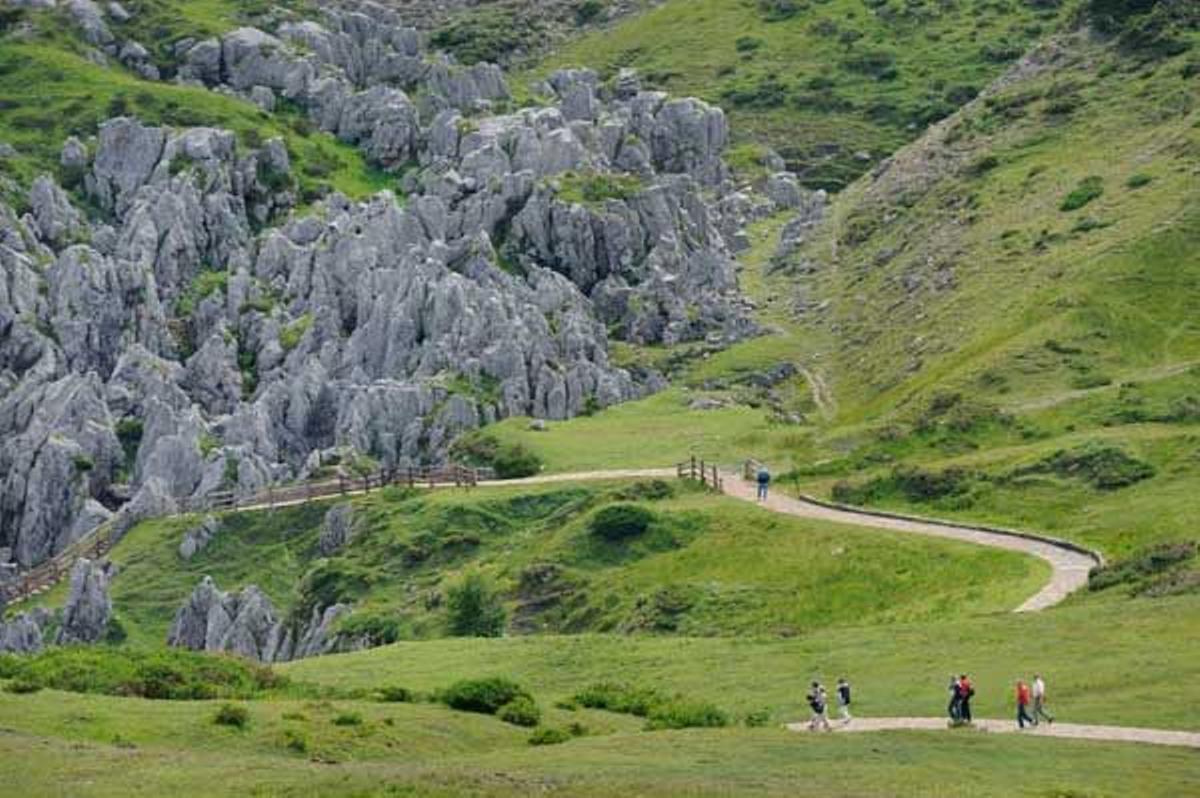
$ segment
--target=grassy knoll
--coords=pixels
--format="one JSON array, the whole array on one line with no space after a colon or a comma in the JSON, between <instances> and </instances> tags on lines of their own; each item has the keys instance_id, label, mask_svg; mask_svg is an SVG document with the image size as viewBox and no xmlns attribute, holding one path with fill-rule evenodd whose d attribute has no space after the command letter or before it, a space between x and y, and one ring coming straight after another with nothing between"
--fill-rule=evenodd
<instances>
[{"instance_id":1,"label":"grassy knoll","mask_svg":"<svg viewBox=\"0 0 1200 798\"><path fill-rule=\"evenodd\" d=\"M538 77L557 67L587 65L607 76L628 65L639 69L651 85L682 95L695 95L723 106L729 113L738 147L734 153L736 165L752 173L762 168L757 155L764 144L776 148L809 185L839 189L973 96L1044 33L1058 27L1059 4L880 2L829 0L820 3L669 0L650 11L631 17L610 29L592 32L560 49L533 71Z\"/></svg>"},{"instance_id":2,"label":"grassy knoll","mask_svg":"<svg viewBox=\"0 0 1200 798\"><path fill-rule=\"evenodd\" d=\"M962 620L818 630L795 639L664 638L603 636L509 638L500 640L450 640L406 643L359 653L301 661L283 667L283 672L297 680L349 687L391 682L425 690L454 679L494 674L510 674L546 703L569 696L594 681L631 681L711 701L738 715L766 709L774 722L804 717L803 688L812 677L848 676L857 687L858 712L863 715L939 715L945 710L944 685L950 672L965 670L977 677L979 689L975 705L979 716L1009 717L1011 682L1038 669L1052 686L1055 707L1063 720L1194 729L1198 668L1190 645L1200 628L1200 597L1189 596L1156 600L1091 600L1032 615L997 614ZM1166 692L1178 698L1164 703L1155 699Z\"/></svg>"},{"instance_id":3,"label":"grassy knoll","mask_svg":"<svg viewBox=\"0 0 1200 798\"><path fill-rule=\"evenodd\" d=\"M143 647L162 643L174 614L204 574L212 576L223 590L257 583L283 612L306 618L312 605L354 601L358 623L384 640L441 636L446 628L445 591L468 573L483 573L500 591L514 627L526 631L619 631L703 635L794 634L832 625L928 620L1012 609L1041 585L1049 572L1042 562L1006 552L777 516L735 500L710 495L673 483L659 483L672 497L644 500L645 483L618 483L491 489L471 493L390 491L354 500L357 530L354 542L336 556L321 558L316 543L327 504L227 517L213 544L187 562L177 552L182 533L197 520L188 518L147 522L134 529L111 555L121 570L111 589L117 613L130 644ZM651 512L653 520L647 532L629 541L611 542L598 538L589 526L599 510L631 498ZM62 602L64 585L42 599L51 606Z\"/></svg>"}]
</instances>

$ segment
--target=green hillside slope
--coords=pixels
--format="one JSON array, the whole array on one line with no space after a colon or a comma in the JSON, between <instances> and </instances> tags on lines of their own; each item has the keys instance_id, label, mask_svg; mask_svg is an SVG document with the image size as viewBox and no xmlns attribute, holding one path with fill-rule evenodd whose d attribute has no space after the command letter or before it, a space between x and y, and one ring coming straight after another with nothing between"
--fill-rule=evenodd
<instances>
[{"instance_id":1,"label":"green hillside slope","mask_svg":"<svg viewBox=\"0 0 1200 798\"><path fill-rule=\"evenodd\" d=\"M586 65L609 77L622 67L636 67L652 85L680 94L692 94L722 105L730 116L742 166L758 166L755 155L764 145L776 149L809 186L841 189L880 160L973 97L1038 38L1058 26L1060 2L944 2L869 0L826 0L812 3L793 0L668 0L655 9L623 21L613 29L593 32L558 50L533 72L539 76L556 67Z\"/></svg>"},{"instance_id":2,"label":"green hillside slope","mask_svg":"<svg viewBox=\"0 0 1200 798\"><path fill-rule=\"evenodd\" d=\"M695 635L796 634L824 626L933 619L1012 609L1037 590L1049 576L1045 564L1013 553L775 516L745 504L665 483L589 483L566 487L490 489L472 494L445 492L426 494L390 490L353 500L356 531L353 543L332 557L322 557L317 545L323 516L332 503L228 516L212 544L187 562L177 553L184 531L200 519L184 518L142 523L111 555L121 570L111 596L130 642L147 646L163 644L173 616L205 574L226 591L258 584L283 612L307 618L314 603L354 602L353 627L385 640L437 637L447 634L445 593L468 573L483 573L501 593L514 632L610 631ZM602 508L628 505L627 496L653 515L649 529L627 540L613 543L597 536L591 526ZM65 585L45 600L52 605L60 601ZM655 501L637 497L667 495Z\"/></svg>"}]
</instances>

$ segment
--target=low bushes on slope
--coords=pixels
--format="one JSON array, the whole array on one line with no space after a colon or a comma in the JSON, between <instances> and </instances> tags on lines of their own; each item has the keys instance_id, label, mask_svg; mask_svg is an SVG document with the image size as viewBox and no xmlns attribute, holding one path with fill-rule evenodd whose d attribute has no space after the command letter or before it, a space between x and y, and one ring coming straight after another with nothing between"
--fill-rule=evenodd
<instances>
[{"instance_id":1,"label":"low bushes on slope","mask_svg":"<svg viewBox=\"0 0 1200 798\"><path fill-rule=\"evenodd\" d=\"M657 729L708 728L727 726L730 722L728 714L711 703L687 699L679 695L670 695L651 688L605 682L591 685L577 694L574 699L577 704L586 708L599 709L646 718L648 730Z\"/></svg>"},{"instance_id":2,"label":"low bushes on slope","mask_svg":"<svg viewBox=\"0 0 1200 798\"><path fill-rule=\"evenodd\" d=\"M1107 445L1091 444L1068 450L1060 450L1032 465L1018 469L1014 475L1018 476L1041 473L1051 473L1064 478L1077 478L1100 490L1113 490L1129 486L1154 476L1156 472L1153 466L1131 456L1119 448Z\"/></svg>"},{"instance_id":3,"label":"low bushes on slope","mask_svg":"<svg viewBox=\"0 0 1200 798\"><path fill-rule=\"evenodd\" d=\"M287 686L288 680L269 668L236 658L201 654L172 649L149 652L104 648L55 648L32 657L0 657L0 676L40 687L74 692L173 700L197 700L223 698L252 698L266 691Z\"/></svg>"},{"instance_id":4,"label":"low bushes on slope","mask_svg":"<svg viewBox=\"0 0 1200 798\"><path fill-rule=\"evenodd\" d=\"M1134 595L1153 597L1189 592L1200 590L1200 573L1187 568L1187 564L1194 560L1198 552L1198 544L1192 541L1157 544L1132 555L1093 569L1089 575L1088 586L1091 591L1099 591L1122 585L1128 585Z\"/></svg>"},{"instance_id":5,"label":"low bushes on slope","mask_svg":"<svg viewBox=\"0 0 1200 798\"><path fill-rule=\"evenodd\" d=\"M463 680L453 684L436 695L437 700L454 709L485 714L495 714L503 707L520 698L532 700L532 696L518 684L504 677L492 677L488 678Z\"/></svg>"}]
</instances>

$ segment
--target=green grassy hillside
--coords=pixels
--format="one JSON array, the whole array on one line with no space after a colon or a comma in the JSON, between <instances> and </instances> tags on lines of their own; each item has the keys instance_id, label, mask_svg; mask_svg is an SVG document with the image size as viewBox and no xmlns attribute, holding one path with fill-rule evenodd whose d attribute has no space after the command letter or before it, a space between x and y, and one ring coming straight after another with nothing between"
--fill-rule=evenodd
<instances>
[{"instance_id":1,"label":"green grassy hillside","mask_svg":"<svg viewBox=\"0 0 1200 798\"><path fill-rule=\"evenodd\" d=\"M1041 36L1059 26L1060 2L1025 3L978 0L944 2L869 0L825 0L811 3L788 0L668 0L655 9L623 21L613 29L593 32L560 49L533 71L538 76L560 66L589 65L609 77L622 67L636 67L652 85L679 94L692 94L722 105L730 115L739 167L758 167L756 155L764 145L776 149L809 186L840 189L936 121L969 100Z\"/></svg>"},{"instance_id":2,"label":"green grassy hillside","mask_svg":"<svg viewBox=\"0 0 1200 798\"><path fill-rule=\"evenodd\" d=\"M1049 575L1044 563L1012 553L776 516L743 503L667 483L590 483L563 487L487 489L473 493L388 491L353 500L357 531L353 543L334 556L323 559L316 546L324 513L332 503L226 517L213 544L186 562L177 553L183 533L199 519L184 518L142 523L111 555L121 570L111 593L120 620L132 644L153 646L164 642L174 613L206 573L225 591L256 583L283 611L307 618L313 605L347 601L357 606L352 622L386 640L437 637L447 633L445 593L468 573L482 573L502 594L514 631L612 631L693 635L796 634L827 626L936 619L1012 609L1037 590ZM602 508L627 503L631 497L654 517L648 531L621 543L599 539L590 526ZM45 603L61 602L64 584ZM662 492L668 497L656 500L637 499Z\"/></svg>"}]
</instances>

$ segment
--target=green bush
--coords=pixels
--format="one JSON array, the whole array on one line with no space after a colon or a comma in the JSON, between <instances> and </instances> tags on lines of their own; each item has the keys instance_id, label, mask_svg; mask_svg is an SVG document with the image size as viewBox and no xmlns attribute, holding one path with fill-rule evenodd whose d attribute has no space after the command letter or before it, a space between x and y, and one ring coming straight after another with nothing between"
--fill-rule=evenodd
<instances>
[{"instance_id":1,"label":"green bush","mask_svg":"<svg viewBox=\"0 0 1200 798\"><path fill-rule=\"evenodd\" d=\"M1153 181L1153 177L1143 173L1138 173L1129 177L1126 182L1126 186L1131 189L1135 189L1143 187L1149 184Z\"/></svg>"},{"instance_id":2,"label":"green bush","mask_svg":"<svg viewBox=\"0 0 1200 798\"><path fill-rule=\"evenodd\" d=\"M510 724L525 727L532 727L537 726L541 718L541 711L531 698L527 696L520 696L501 707L497 714L500 720Z\"/></svg>"},{"instance_id":3,"label":"green bush","mask_svg":"<svg viewBox=\"0 0 1200 798\"><path fill-rule=\"evenodd\" d=\"M1091 176L1082 180L1063 200L1060 206L1060 211L1069 212L1083 208L1103 194L1103 182L1101 177Z\"/></svg>"},{"instance_id":4,"label":"green bush","mask_svg":"<svg viewBox=\"0 0 1200 798\"><path fill-rule=\"evenodd\" d=\"M41 685L35 682L24 679L17 679L7 684L6 687L7 692L15 694L30 694L38 692L42 689Z\"/></svg>"},{"instance_id":5,"label":"green bush","mask_svg":"<svg viewBox=\"0 0 1200 798\"><path fill-rule=\"evenodd\" d=\"M361 714L354 712L344 712L337 715L333 720L333 724L339 726L357 726L362 725L363 720Z\"/></svg>"},{"instance_id":6,"label":"green bush","mask_svg":"<svg viewBox=\"0 0 1200 798\"><path fill-rule=\"evenodd\" d=\"M655 519L654 513L636 504L614 504L603 508L592 517L589 527L591 534L611 542L617 542L640 536L647 531Z\"/></svg>"},{"instance_id":7,"label":"green bush","mask_svg":"<svg viewBox=\"0 0 1200 798\"><path fill-rule=\"evenodd\" d=\"M308 750L308 741L305 735L292 729L287 729L284 733L284 739L286 748L296 753L305 754Z\"/></svg>"},{"instance_id":8,"label":"green bush","mask_svg":"<svg viewBox=\"0 0 1200 798\"><path fill-rule=\"evenodd\" d=\"M403 703L410 703L415 700L415 696L413 692L407 688L400 686L388 686L379 689L379 699L384 702Z\"/></svg>"},{"instance_id":9,"label":"green bush","mask_svg":"<svg viewBox=\"0 0 1200 798\"><path fill-rule=\"evenodd\" d=\"M522 697L532 701L532 696L512 680L501 677L486 678L459 681L437 694L437 700L456 710L494 715L503 707Z\"/></svg>"},{"instance_id":10,"label":"green bush","mask_svg":"<svg viewBox=\"0 0 1200 798\"><path fill-rule=\"evenodd\" d=\"M398 618L390 614L365 612L352 614L343 619L338 628L339 633L353 639L366 641L368 647L376 647L392 644L401 638L401 626Z\"/></svg>"},{"instance_id":11,"label":"green bush","mask_svg":"<svg viewBox=\"0 0 1200 798\"><path fill-rule=\"evenodd\" d=\"M710 703L690 700L678 695L673 696L653 689L612 683L597 683L586 688L574 697L581 706L647 718L647 729L672 729L722 727L729 724L729 715Z\"/></svg>"},{"instance_id":12,"label":"green bush","mask_svg":"<svg viewBox=\"0 0 1200 798\"><path fill-rule=\"evenodd\" d=\"M623 501L654 501L672 498L675 494L675 489L671 483L660 479L635 482L614 492L614 497Z\"/></svg>"},{"instance_id":13,"label":"green bush","mask_svg":"<svg viewBox=\"0 0 1200 798\"><path fill-rule=\"evenodd\" d=\"M507 615L499 595L479 573L472 573L447 591L449 630L452 635L464 637L498 637L503 635L507 621Z\"/></svg>"},{"instance_id":14,"label":"green bush","mask_svg":"<svg viewBox=\"0 0 1200 798\"><path fill-rule=\"evenodd\" d=\"M497 477L501 479L516 479L536 475L541 471L542 463L539 457L533 452L521 444L505 444L499 448L492 462Z\"/></svg>"},{"instance_id":15,"label":"green bush","mask_svg":"<svg viewBox=\"0 0 1200 798\"><path fill-rule=\"evenodd\" d=\"M1195 558L1198 548L1195 542L1186 542L1162 543L1141 551L1129 557L1109 563L1105 566L1093 568L1089 575L1088 586L1091 591L1105 590L1117 585L1134 583L1148 577L1163 573Z\"/></svg>"},{"instance_id":16,"label":"green bush","mask_svg":"<svg viewBox=\"0 0 1200 798\"><path fill-rule=\"evenodd\" d=\"M535 746L553 745L565 743L571 739L572 735L568 732L558 728L542 727L533 732L528 739L529 744Z\"/></svg>"},{"instance_id":17,"label":"green bush","mask_svg":"<svg viewBox=\"0 0 1200 798\"><path fill-rule=\"evenodd\" d=\"M224 698L252 698L287 684L287 679L266 667L228 656L208 655L174 649L139 651L101 647L89 648L72 647L50 649L35 656L3 661L9 678L17 678L42 687L73 692L172 700L186 700Z\"/></svg>"},{"instance_id":18,"label":"green bush","mask_svg":"<svg viewBox=\"0 0 1200 798\"><path fill-rule=\"evenodd\" d=\"M1117 447L1094 443L1068 450L1060 450L1032 465L1017 469L1014 474L1018 476L1039 473L1052 473L1060 477L1080 479L1098 490L1113 490L1129 486L1154 476L1156 472L1153 466L1129 455Z\"/></svg>"},{"instance_id":19,"label":"green bush","mask_svg":"<svg viewBox=\"0 0 1200 798\"><path fill-rule=\"evenodd\" d=\"M249 714L246 708L242 706L227 703L222 705L217 711L213 719L214 724L234 727L239 729L243 729L247 727L249 723Z\"/></svg>"}]
</instances>

